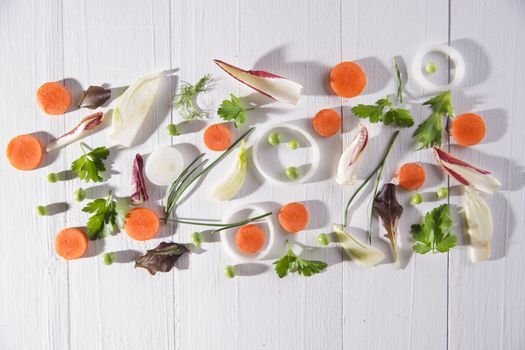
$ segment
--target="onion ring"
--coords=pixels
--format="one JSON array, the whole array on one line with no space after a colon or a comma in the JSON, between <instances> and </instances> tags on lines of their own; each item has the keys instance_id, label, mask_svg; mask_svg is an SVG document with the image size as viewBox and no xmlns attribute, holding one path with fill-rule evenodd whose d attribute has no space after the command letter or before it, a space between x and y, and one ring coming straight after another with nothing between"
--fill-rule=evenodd
<instances>
[{"instance_id":1,"label":"onion ring","mask_svg":"<svg viewBox=\"0 0 525 350\"><path fill-rule=\"evenodd\" d=\"M411 75L413 80L420 86L425 89L433 92L447 90L457 86L461 83L465 75L465 61L459 52L455 49L449 46L441 44L435 44L437 45L432 45L420 50L415 56L412 61L412 73ZM455 72L451 81L447 84L436 84L431 82L423 75L422 66L423 59L429 52L437 52L445 54L453 61L455 68Z\"/></svg>"}]
</instances>

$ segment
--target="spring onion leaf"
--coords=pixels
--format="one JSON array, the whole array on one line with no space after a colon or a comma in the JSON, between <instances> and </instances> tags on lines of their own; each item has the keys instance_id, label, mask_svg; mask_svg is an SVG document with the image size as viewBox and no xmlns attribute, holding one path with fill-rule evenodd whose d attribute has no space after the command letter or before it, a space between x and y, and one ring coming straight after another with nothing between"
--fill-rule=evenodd
<instances>
[{"instance_id":1,"label":"spring onion leaf","mask_svg":"<svg viewBox=\"0 0 525 350\"><path fill-rule=\"evenodd\" d=\"M305 260L296 255L293 251L288 241L287 246L288 248L286 254L272 264L276 265L275 266L275 270L278 276L281 278L285 277L288 273L297 273L303 276L308 277L313 275L319 273L327 267L326 263L321 261Z\"/></svg>"},{"instance_id":2,"label":"spring onion leaf","mask_svg":"<svg viewBox=\"0 0 525 350\"><path fill-rule=\"evenodd\" d=\"M94 149L87 153L85 152L84 148L81 143L81 147L84 154L79 158L72 163L71 168L72 171L75 172L78 177L86 182L92 181L95 182L100 182L104 180L100 174L106 170L103 160L106 160L110 153L109 149L105 147L98 147Z\"/></svg>"},{"instance_id":3,"label":"spring onion leaf","mask_svg":"<svg viewBox=\"0 0 525 350\"><path fill-rule=\"evenodd\" d=\"M396 83L396 95L400 103L403 103L402 84L401 73L399 68L397 64L395 56L393 57L392 58L392 62L393 72L395 77Z\"/></svg>"},{"instance_id":4,"label":"spring onion leaf","mask_svg":"<svg viewBox=\"0 0 525 350\"><path fill-rule=\"evenodd\" d=\"M429 252L437 253L438 252L447 252L457 244L457 236L450 233L452 222L448 204L444 204L425 214L425 216L421 224L415 224L411 226L411 234L416 242L412 247L414 251L419 254L425 254Z\"/></svg>"}]
</instances>

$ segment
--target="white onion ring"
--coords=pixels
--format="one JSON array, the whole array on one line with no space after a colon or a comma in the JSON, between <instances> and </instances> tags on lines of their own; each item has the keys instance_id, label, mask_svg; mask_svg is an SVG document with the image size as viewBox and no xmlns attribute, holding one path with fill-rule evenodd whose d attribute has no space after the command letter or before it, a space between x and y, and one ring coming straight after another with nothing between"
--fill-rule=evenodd
<instances>
[{"instance_id":1,"label":"white onion ring","mask_svg":"<svg viewBox=\"0 0 525 350\"><path fill-rule=\"evenodd\" d=\"M459 52L455 49L449 46L441 44L435 44L422 49L416 54L412 61L412 72L411 77L418 85L425 89L433 92L447 90L457 86L461 83L465 75L465 61ZM422 65L423 59L429 52L437 52L445 54L453 61L455 68L455 73L449 84L436 84L429 81L424 75L422 71Z\"/></svg>"}]
</instances>

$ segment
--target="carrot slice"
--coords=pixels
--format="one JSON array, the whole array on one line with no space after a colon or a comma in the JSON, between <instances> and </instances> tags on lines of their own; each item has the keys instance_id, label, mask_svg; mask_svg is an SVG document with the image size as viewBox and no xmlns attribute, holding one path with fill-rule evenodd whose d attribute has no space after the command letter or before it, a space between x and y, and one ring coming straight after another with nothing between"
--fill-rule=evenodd
<instances>
[{"instance_id":1,"label":"carrot slice","mask_svg":"<svg viewBox=\"0 0 525 350\"><path fill-rule=\"evenodd\" d=\"M265 234L258 224L249 224L240 227L237 231L235 237L235 241L237 246L240 251L246 254L253 254L259 251L263 247L265 240Z\"/></svg>"},{"instance_id":2,"label":"carrot slice","mask_svg":"<svg viewBox=\"0 0 525 350\"><path fill-rule=\"evenodd\" d=\"M303 204L294 202L285 205L280 209L278 217L279 222L283 229L287 232L292 233L296 233L302 230L306 227L308 223L309 215L307 210Z\"/></svg>"},{"instance_id":3,"label":"carrot slice","mask_svg":"<svg viewBox=\"0 0 525 350\"><path fill-rule=\"evenodd\" d=\"M229 128L222 124L213 124L208 127L205 131L203 135L203 139L205 144L208 149L215 151L223 151L227 149L230 145L232 136Z\"/></svg>"},{"instance_id":4,"label":"carrot slice","mask_svg":"<svg viewBox=\"0 0 525 350\"><path fill-rule=\"evenodd\" d=\"M406 190L415 190L421 187L425 180L426 176L424 168L420 165L416 163L406 163L399 168L396 175L400 187Z\"/></svg>"},{"instance_id":5,"label":"carrot slice","mask_svg":"<svg viewBox=\"0 0 525 350\"><path fill-rule=\"evenodd\" d=\"M69 109L71 102L71 96L68 90L61 84L57 82L48 82L41 85L37 91L36 95L36 99L39 106L42 111L47 114L52 115L59 115L65 113Z\"/></svg>"},{"instance_id":6,"label":"carrot slice","mask_svg":"<svg viewBox=\"0 0 525 350\"><path fill-rule=\"evenodd\" d=\"M67 228L60 231L57 235L55 239L55 250L58 255L67 260L77 259L84 255L87 250L88 246L88 239L86 233L82 230L78 228Z\"/></svg>"},{"instance_id":7,"label":"carrot slice","mask_svg":"<svg viewBox=\"0 0 525 350\"><path fill-rule=\"evenodd\" d=\"M159 229L160 223L157 214L153 210L146 208L134 208L128 212L125 218L124 228L128 236L134 240L143 241L151 239L155 237Z\"/></svg>"},{"instance_id":8,"label":"carrot slice","mask_svg":"<svg viewBox=\"0 0 525 350\"><path fill-rule=\"evenodd\" d=\"M324 137L329 137L335 135L339 130L341 126L341 118L338 112L332 109L322 109L313 117L312 121L312 125L316 133Z\"/></svg>"},{"instance_id":9,"label":"carrot slice","mask_svg":"<svg viewBox=\"0 0 525 350\"><path fill-rule=\"evenodd\" d=\"M38 138L30 134L16 136L8 143L6 152L8 160L13 167L20 170L32 170L38 168L42 162L44 157L44 149Z\"/></svg>"},{"instance_id":10,"label":"carrot slice","mask_svg":"<svg viewBox=\"0 0 525 350\"><path fill-rule=\"evenodd\" d=\"M333 90L338 96L348 98L354 97L362 93L366 85L366 75L359 65L353 62L341 62L332 68L330 75L330 84Z\"/></svg>"},{"instance_id":11,"label":"carrot slice","mask_svg":"<svg viewBox=\"0 0 525 350\"><path fill-rule=\"evenodd\" d=\"M455 140L458 145L465 146L471 146L479 143L484 137L486 133L486 127L485 123L483 119L480 115L472 113L468 113L459 115L452 121L451 128L451 134Z\"/></svg>"}]
</instances>

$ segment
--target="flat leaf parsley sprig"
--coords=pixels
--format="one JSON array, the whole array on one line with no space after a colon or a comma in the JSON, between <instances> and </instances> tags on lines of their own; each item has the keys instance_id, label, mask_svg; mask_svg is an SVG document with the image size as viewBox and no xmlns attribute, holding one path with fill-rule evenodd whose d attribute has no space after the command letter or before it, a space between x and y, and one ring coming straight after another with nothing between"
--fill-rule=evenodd
<instances>
[{"instance_id":1,"label":"flat leaf parsley sprig","mask_svg":"<svg viewBox=\"0 0 525 350\"><path fill-rule=\"evenodd\" d=\"M230 99L223 100L217 111L217 115L226 121L233 121L235 127L238 128L246 121L246 111L255 109L254 107L246 108L238 97L230 93Z\"/></svg>"},{"instance_id":2,"label":"flat leaf parsley sprig","mask_svg":"<svg viewBox=\"0 0 525 350\"><path fill-rule=\"evenodd\" d=\"M94 240L106 237L114 232L119 230L119 228L123 227L123 220L125 213L118 206L117 201L113 198L111 190L107 197L95 199L87 204L81 211L92 214L89 218L86 226L89 240Z\"/></svg>"},{"instance_id":3,"label":"flat leaf parsley sprig","mask_svg":"<svg viewBox=\"0 0 525 350\"><path fill-rule=\"evenodd\" d=\"M438 252L447 252L457 244L457 236L451 233L450 232L452 221L448 204L444 204L425 214L425 216L421 224L415 224L411 226L411 232L413 237L416 242L413 246L413 250L417 253L421 254L425 254L429 252L437 253Z\"/></svg>"},{"instance_id":4,"label":"flat leaf parsley sprig","mask_svg":"<svg viewBox=\"0 0 525 350\"><path fill-rule=\"evenodd\" d=\"M352 113L358 117L363 119L367 119L372 123L382 122L385 125L391 125L397 127L411 127L414 123L413 117L411 115L409 109L393 108L388 96L383 99L379 99L372 105L359 104L351 109Z\"/></svg>"},{"instance_id":5,"label":"flat leaf parsley sprig","mask_svg":"<svg viewBox=\"0 0 525 350\"><path fill-rule=\"evenodd\" d=\"M294 253L289 242L287 240L287 250L286 254L272 264L276 265L275 266L275 270L278 276L281 278L285 277L289 273L297 273L302 276L309 277L315 274L319 273L327 267L326 263L321 261L307 260L301 258Z\"/></svg>"},{"instance_id":6,"label":"flat leaf parsley sprig","mask_svg":"<svg viewBox=\"0 0 525 350\"><path fill-rule=\"evenodd\" d=\"M103 179L100 173L105 171L106 169L103 161L106 160L110 153L109 149L105 147L98 147L94 149L87 153L86 152L82 143L80 145L83 155L74 161L72 162L71 169L79 178L87 182L91 181L96 182L102 182Z\"/></svg>"}]
</instances>

